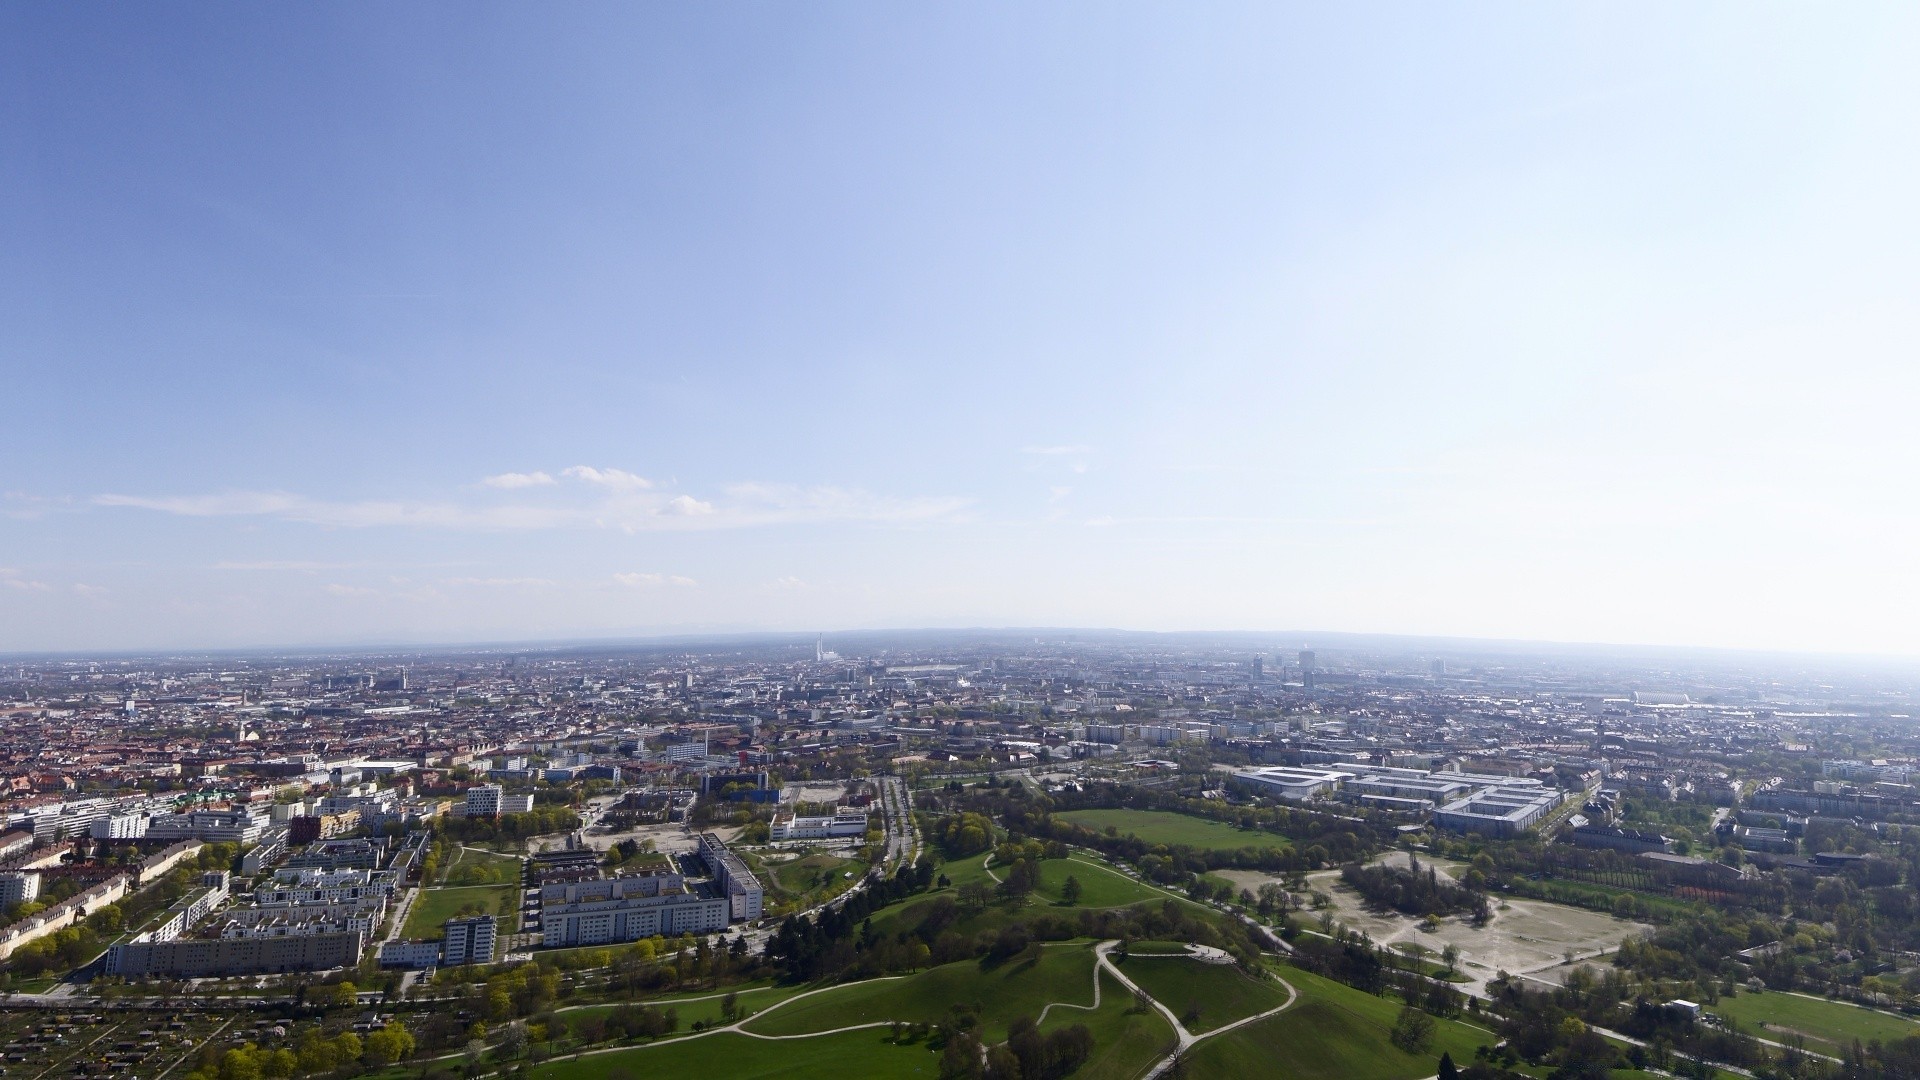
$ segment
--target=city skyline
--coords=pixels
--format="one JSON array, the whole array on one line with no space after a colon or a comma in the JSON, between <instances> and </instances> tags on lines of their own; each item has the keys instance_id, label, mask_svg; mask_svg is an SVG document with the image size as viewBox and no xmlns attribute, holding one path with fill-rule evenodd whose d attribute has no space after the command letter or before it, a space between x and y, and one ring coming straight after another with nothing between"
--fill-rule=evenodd
<instances>
[{"instance_id":1,"label":"city skyline","mask_svg":"<svg viewBox=\"0 0 1920 1080\"><path fill-rule=\"evenodd\" d=\"M1029 10L415 8L388 12L12 9L0 14L0 184L0 315L12 403L0 490L0 652L449 643L702 633L992 626L1343 632L1920 656L1905 536L1920 520L1904 406L1914 397L1915 160L1909 11L1568 6L1543 11Z\"/></svg>"}]
</instances>

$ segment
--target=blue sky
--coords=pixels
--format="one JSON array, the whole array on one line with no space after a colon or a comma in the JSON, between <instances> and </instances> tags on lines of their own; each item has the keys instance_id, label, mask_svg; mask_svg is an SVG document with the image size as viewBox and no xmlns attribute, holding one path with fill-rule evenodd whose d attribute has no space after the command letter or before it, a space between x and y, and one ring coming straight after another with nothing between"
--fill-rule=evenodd
<instances>
[{"instance_id":1,"label":"blue sky","mask_svg":"<svg viewBox=\"0 0 1920 1080\"><path fill-rule=\"evenodd\" d=\"M1920 654L1916 563L1920 135L1910 6L1608 5L646 5L8 6L0 13L0 345L8 400L0 465L0 650L516 639L684 631L962 625L1332 629Z\"/></svg>"}]
</instances>

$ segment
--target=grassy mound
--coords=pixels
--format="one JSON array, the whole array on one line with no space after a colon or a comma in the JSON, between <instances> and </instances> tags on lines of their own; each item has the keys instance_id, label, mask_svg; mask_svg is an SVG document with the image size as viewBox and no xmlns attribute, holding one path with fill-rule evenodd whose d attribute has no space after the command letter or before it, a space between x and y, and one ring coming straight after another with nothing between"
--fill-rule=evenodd
<instances>
[{"instance_id":1,"label":"grassy mound","mask_svg":"<svg viewBox=\"0 0 1920 1080\"><path fill-rule=\"evenodd\" d=\"M1290 967L1278 973L1300 992L1300 1000L1285 1012L1200 1043L1189 1053L1190 1076L1284 1075L1293 1080L1413 1080L1434 1075L1440 1053L1449 1051L1456 1062L1472 1061L1475 1046L1496 1041L1493 1035L1456 1021L1437 1020L1431 1046L1424 1054L1410 1055L1393 1046L1388 1037L1401 1006L1397 1001L1380 998Z\"/></svg>"},{"instance_id":2,"label":"grassy mound","mask_svg":"<svg viewBox=\"0 0 1920 1080\"><path fill-rule=\"evenodd\" d=\"M935 1022L947 1017L953 1005L978 1005L984 1037L996 1042L1005 1038L1006 1024L1017 1016L1036 1016L1050 1003L1092 1004L1094 958L1091 943L1044 947L1037 962L1016 960L988 968L975 961L963 961L934 968L906 978L853 984L807 997L754 1018L746 1026L747 1031L768 1035L798 1035L872 1022ZM1062 1018L1073 1016L1077 1010L1055 1010Z\"/></svg>"},{"instance_id":3,"label":"grassy mound","mask_svg":"<svg viewBox=\"0 0 1920 1080\"><path fill-rule=\"evenodd\" d=\"M1193 1034L1201 1034L1240 1019L1279 1007L1287 1000L1286 990L1274 982L1256 980L1232 965L1212 964L1181 957L1144 954L1124 961L1121 968L1130 979L1174 1013Z\"/></svg>"}]
</instances>

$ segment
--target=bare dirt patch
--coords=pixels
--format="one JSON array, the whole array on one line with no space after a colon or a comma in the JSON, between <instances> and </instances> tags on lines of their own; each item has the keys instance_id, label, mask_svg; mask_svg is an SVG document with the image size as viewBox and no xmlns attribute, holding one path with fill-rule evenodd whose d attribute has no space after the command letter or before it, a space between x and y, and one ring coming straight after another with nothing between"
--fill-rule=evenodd
<instances>
[{"instance_id":1,"label":"bare dirt patch","mask_svg":"<svg viewBox=\"0 0 1920 1080\"><path fill-rule=\"evenodd\" d=\"M1652 931L1650 925L1572 907L1534 900L1494 896L1494 920L1478 929L1459 918L1446 918L1431 932L1421 929L1421 920L1397 913L1369 911L1355 892L1339 884L1338 871L1322 871L1307 876L1311 889L1331 895L1335 921L1387 945L1412 941L1428 948L1435 959L1449 943L1458 948L1461 958L1459 971L1471 981L1461 986L1478 993L1501 970L1557 983L1576 966L1564 964L1568 952L1583 960L1615 949L1621 940ZM1233 881L1237 887L1257 891L1261 884L1281 881L1273 876L1247 871L1216 871L1216 875ZM1419 865L1456 877L1466 868L1461 864L1421 857ZM1407 853L1393 852L1377 862L1406 866Z\"/></svg>"}]
</instances>

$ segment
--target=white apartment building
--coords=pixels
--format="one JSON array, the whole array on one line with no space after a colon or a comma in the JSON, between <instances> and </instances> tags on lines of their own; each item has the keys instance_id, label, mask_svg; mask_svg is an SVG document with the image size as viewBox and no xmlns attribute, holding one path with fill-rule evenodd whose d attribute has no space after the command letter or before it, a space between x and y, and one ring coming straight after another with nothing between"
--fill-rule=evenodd
<instances>
[{"instance_id":1,"label":"white apartment building","mask_svg":"<svg viewBox=\"0 0 1920 1080\"><path fill-rule=\"evenodd\" d=\"M499 784L480 784L466 789L462 811L465 817L494 817L502 812L501 802L504 791Z\"/></svg>"},{"instance_id":2,"label":"white apartment building","mask_svg":"<svg viewBox=\"0 0 1920 1080\"><path fill-rule=\"evenodd\" d=\"M251 844L258 840L268 824L266 818L255 816L248 810L197 810L184 814L156 815L149 821L145 836L150 839L182 840L195 839L210 843L230 843Z\"/></svg>"},{"instance_id":3,"label":"white apartment building","mask_svg":"<svg viewBox=\"0 0 1920 1080\"><path fill-rule=\"evenodd\" d=\"M648 937L724 930L729 922L730 906L726 897L707 897L688 890L681 874L656 875L550 884L542 888L542 944L547 947L595 945L639 940Z\"/></svg>"},{"instance_id":4,"label":"white apartment building","mask_svg":"<svg viewBox=\"0 0 1920 1080\"><path fill-rule=\"evenodd\" d=\"M136 839L143 837L147 834L149 821L148 816L142 813L107 815L93 822L90 828L91 838L107 840Z\"/></svg>"},{"instance_id":5,"label":"white apartment building","mask_svg":"<svg viewBox=\"0 0 1920 1080\"><path fill-rule=\"evenodd\" d=\"M0 909L34 901L40 893L41 875L33 872L12 872L0 874Z\"/></svg>"},{"instance_id":6,"label":"white apartment building","mask_svg":"<svg viewBox=\"0 0 1920 1080\"><path fill-rule=\"evenodd\" d=\"M496 937L496 926L493 916L481 915L471 917L450 919L444 924L444 935L439 963L446 966L491 963L494 957Z\"/></svg>"}]
</instances>

